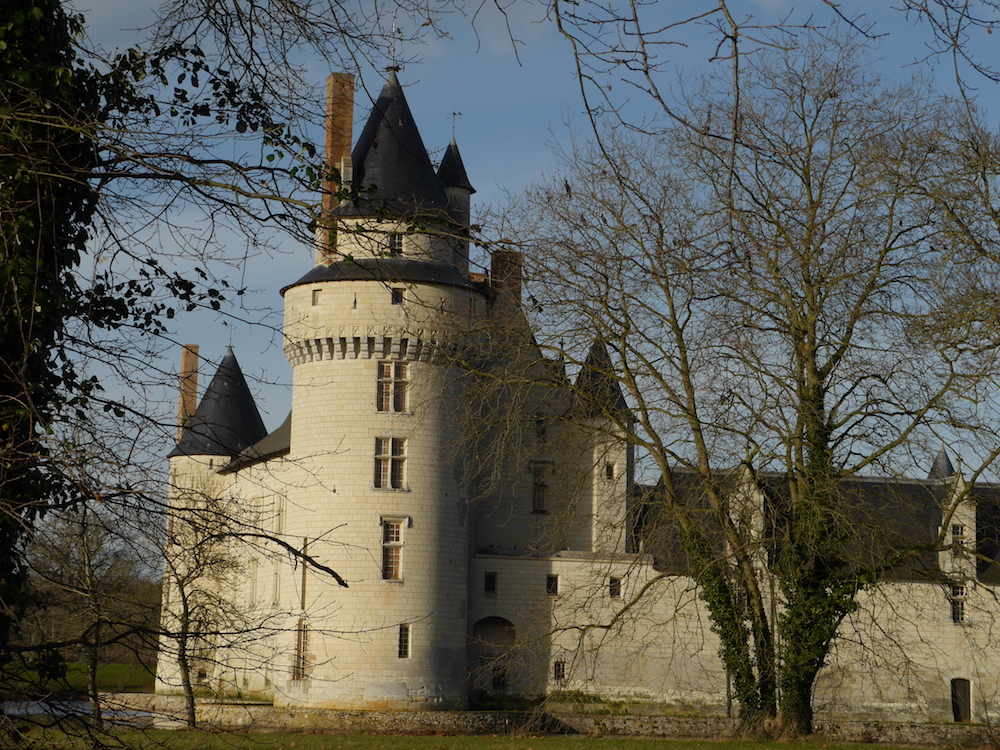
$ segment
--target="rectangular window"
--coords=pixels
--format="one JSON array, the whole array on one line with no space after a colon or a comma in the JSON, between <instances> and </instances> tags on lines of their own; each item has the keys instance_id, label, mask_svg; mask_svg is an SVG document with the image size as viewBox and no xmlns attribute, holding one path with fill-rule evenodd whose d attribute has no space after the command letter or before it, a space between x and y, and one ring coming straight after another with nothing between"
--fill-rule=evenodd
<instances>
[{"instance_id":1,"label":"rectangular window","mask_svg":"<svg viewBox=\"0 0 1000 750\"><path fill-rule=\"evenodd\" d=\"M561 660L553 662L553 679L558 682L564 682L566 679L566 662Z\"/></svg>"},{"instance_id":2,"label":"rectangular window","mask_svg":"<svg viewBox=\"0 0 1000 750\"><path fill-rule=\"evenodd\" d=\"M401 569L401 557L403 542L403 521L383 520L383 534L382 579L387 580L402 580Z\"/></svg>"},{"instance_id":3,"label":"rectangular window","mask_svg":"<svg viewBox=\"0 0 1000 750\"><path fill-rule=\"evenodd\" d=\"M317 289L313 289L311 295L311 302L312 306L318 306L320 303L321 294L321 290Z\"/></svg>"},{"instance_id":4,"label":"rectangular window","mask_svg":"<svg viewBox=\"0 0 1000 750\"><path fill-rule=\"evenodd\" d=\"M538 442L545 442L547 439L547 421L544 415L536 415L534 419L534 429L535 437Z\"/></svg>"},{"instance_id":5,"label":"rectangular window","mask_svg":"<svg viewBox=\"0 0 1000 750\"><path fill-rule=\"evenodd\" d=\"M953 524L951 527L952 554L959 555L965 546L966 542L966 526L959 524Z\"/></svg>"},{"instance_id":6,"label":"rectangular window","mask_svg":"<svg viewBox=\"0 0 1000 750\"><path fill-rule=\"evenodd\" d=\"M605 479L608 481L614 481L616 474L616 468L614 463L605 463Z\"/></svg>"},{"instance_id":7,"label":"rectangular window","mask_svg":"<svg viewBox=\"0 0 1000 750\"><path fill-rule=\"evenodd\" d=\"M388 254L391 256L397 256L402 254L403 250L403 234L397 233L393 233L388 236Z\"/></svg>"},{"instance_id":8,"label":"rectangular window","mask_svg":"<svg viewBox=\"0 0 1000 750\"><path fill-rule=\"evenodd\" d=\"M403 296L404 290L401 288L392 288L391 291L391 303L394 305L401 305L403 302Z\"/></svg>"},{"instance_id":9,"label":"rectangular window","mask_svg":"<svg viewBox=\"0 0 1000 750\"><path fill-rule=\"evenodd\" d=\"M377 395L377 410L385 412L406 412L408 404L408 363L401 363L380 362L378 366Z\"/></svg>"},{"instance_id":10,"label":"rectangular window","mask_svg":"<svg viewBox=\"0 0 1000 750\"><path fill-rule=\"evenodd\" d=\"M621 579L616 577L610 577L609 580L608 589L610 598L615 599L621 598Z\"/></svg>"},{"instance_id":11,"label":"rectangular window","mask_svg":"<svg viewBox=\"0 0 1000 750\"><path fill-rule=\"evenodd\" d=\"M384 489L405 489L405 479L406 440L402 438L389 438L376 438L374 476L374 487Z\"/></svg>"},{"instance_id":12,"label":"rectangular window","mask_svg":"<svg viewBox=\"0 0 1000 750\"><path fill-rule=\"evenodd\" d=\"M536 513L542 513L546 512L546 491L547 487L546 480L546 472L545 467L533 467L532 472L533 481L532 492L532 510Z\"/></svg>"},{"instance_id":13,"label":"rectangular window","mask_svg":"<svg viewBox=\"0 0 1000 750\"><path fill-rule=\"evenodd\" d=\"M484 576L484 593L494 595L497 593L497 572L486 572Z\"/></svg>"},{"instance_id":14,"label":"rectangular window","mask_svg":"<svg viewBox=\"0 0 1000 750\"><path fill-rule=\"evenodd\" d=\"M398 639L398 658L404 659L410 657L411 627L409 624L402 624L399 626Z\"/></svg>"},{"instance_id":15,"label":"rectangular window","mask_svg":"<svg viewBox=\"0 0 1000 750\"><path fill-rule=\"evenodd\" d=\"M966 594L966 586L959 584L954 584L950 586L950 599L951 619L953 623L962 623L966 622L965 604Z\"/></svg>"},{"instance_id":16,"label":"rectangular window","mask_svg":"<svg viewBox=\"0 0 1000 750\"><path fill-rule=\"evenodd\" d=\"M549 595L558 595L559 591L559 575L548 575L546 579L546 593Z\"/></svg>"},{"instance_id":17,"label":"rectangular window","mask_svg":"<svg viewBox=\"0 0 1000 750\"><path fill-rule=\"evenodd\" d=\"M306 678L307 674L308 626L304 618L299 618L296 629L295 654L294 652L291 680L300 681Z\"/></svg>"}]
</instances>

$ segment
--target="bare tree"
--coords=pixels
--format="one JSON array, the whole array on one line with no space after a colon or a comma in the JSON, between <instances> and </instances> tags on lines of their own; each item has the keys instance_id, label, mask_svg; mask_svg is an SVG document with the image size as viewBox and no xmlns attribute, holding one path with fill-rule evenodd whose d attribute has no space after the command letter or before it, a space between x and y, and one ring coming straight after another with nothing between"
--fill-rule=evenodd
<instances>
[{"instance_id":1,"label":"bare tree","mask_svg":"<svg viewBox=\"0 0 1000 750\"><path fill-rule=\"evenodd\" d=\"M813 686L843 620L882 573L938 543L932 539L875 545L862 541L887 530L859 528L851 480L877 472L901 477L940 440L968 445L982 472L995 458L993 393L997 379L995 318L978 301L997 294L996 265L987 251L998 233L990 221L964 223L991 212L984 187L995 185L997 163L980 155L972 169L968 144L992 141L966 108L934 95L920 81L893 88L882 85L867 68L863 50L850 41L813 38L743 61L749 83L737 90L710 77L688 101L689 119L654 135L605 132L599 145L567 148L564 169L531 190L510 220L525 247L528 297L541 350L622 388L632 416L590 389L572 393L605 417L610 432L635 445L661 477L656 499L710 613L743 720L754 728L775 714L790 732L811 731ZM583 357L595 338L607 342L608 362ZM751 488L761 483L774 489L766 513ZM945 526L960 499L950 498L941 509ZM716 122L731 123L733 138L716 137Z\"/></svg>"}]
</instances>

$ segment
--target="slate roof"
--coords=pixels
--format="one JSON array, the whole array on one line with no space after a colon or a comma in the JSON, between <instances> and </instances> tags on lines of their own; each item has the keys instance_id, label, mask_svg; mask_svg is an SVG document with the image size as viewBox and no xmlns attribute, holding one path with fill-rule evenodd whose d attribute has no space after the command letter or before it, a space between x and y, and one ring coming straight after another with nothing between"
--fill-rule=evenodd
<instances>
[{"instance_id":1,"label":"slate roof","mask_svg":"<svg viewBox=\"0 0 1000 750\"><path fill-rule=\"evenodd\" d=\"M373 280L388 283L430 283L482 291L483 285L477 284L461 273L452 265L443 263L434 263L397 256L378 258L361 258L317 265L297 281L283 288L281 294L296 286L324 281L357 280Z\"/></svg>"},{"instance_id":2,"label":"slate roof","mask_svg":"<svg viewBox=\"0 0 1000 750\"><path fill-rule=\"evenodd\" d=\"M442 186L434 170L395 72L391 71L352 153L353 185L360 193L358 200L340 206L334 212L340 216L388 216L445 215L447 200Z\"/></svg>"},{"instance_id":3,"label":"slate roof","mask_svg":"<svg viewBox=\"0 0 1000 750\"><path fill-rule=\"evenodd\" d=\"M928 479L944 479L953 476L956 472L944 446L942 446L936 456L928 475Z\"/></svg>"},{"instance_id":4,"label":"slate roof","mask_svg":"<svg viewBox=\"0 0 1000 750\"><path fill-rule=\"evenodd\" d=\"M614 374L615 370L604 340L597 340L593 344L577 377L574 395L575 401L574 408L576 416L591 417L612 417L628 419L630 412L618 381Z\"/></svg>"},{"instance_id":5,"label":"slate roof","mask_svg":"<svg viewBox=\"0 0 1000 750\"><path fill-rule=\"evenodd\" d=\"M235 456L247 447L264 437L267 432L248 386L231 347L229 346L195 412L184 427L180 439L168 456L198 455Z\"/></svg>"},{"instance_id":6,"label":"slate roof","mask_svg":"<svg viewBox=\"0 0 1000 750\"><path fill-rule=\"evenodd\" d=\"M437 173L437 178L443 187L453 187L464 188L472 193L476 192L469 179L454 136L451 140L440 163Z\"/></svg>"},{"instance_id":7,"label":"slate roof","mask_svg":"<svg viewBox=\"0 0 1000 750\"><path fill-rule=\"evenodd\" d=\"M222 473L232 472L257 463L288 454L290 450L290 442L292 414L291 411L278 428L244 450L227 465L223 468Z\"/></svg>"},{"instance_id":8,"label":"slate roof","mask_svg":"<svg viewBox=\"0 0 1000 750\"><path fill-rule=\"evenodd\" d=\"M845 569L881 569L882 580L943 582L949 579L938 563L939 548L935 544L951 489L950 481L885 478L860 478L841 481L838 509L843 518L837 529L843 532L842 548L838 558ZM632 507L635 538L643 540L643 550L652 556L654 567L660 572L679 575L694 574L682 546L674 515L667 502L663 480L655 486L637 488ZM977 578L984 584L1000 584L1000 486L985 484L974 486L968 499L976 511ZM766 525L762 542L772 563L779 562L784 546L791 495L789 482L783 474L761 473L756 480L765 497L764 509ZM674 500L706 536L711 544L722 555L724 548L720 527L709 508L701 480L695 472L681 469L670 472L676 494ZM742 480L738 471L720 472L715 478L724 495L735 490Z\"/></svg>"}]
</instances>

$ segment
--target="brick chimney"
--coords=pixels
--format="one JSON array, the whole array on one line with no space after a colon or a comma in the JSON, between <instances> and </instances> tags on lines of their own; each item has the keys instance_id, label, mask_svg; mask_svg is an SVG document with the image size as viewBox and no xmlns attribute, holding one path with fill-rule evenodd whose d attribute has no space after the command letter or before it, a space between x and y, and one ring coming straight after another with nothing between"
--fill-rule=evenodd
<instances>
[{"instance_id":1,"label":"brick chimney","mask_svg":"<svg viewBox=\"0 0 1000 750\"><path fill-rule=\"evenodd\" d=\"M491 271L491 284L496 291L507 295L520 305L522 293L522 273L523 261L521 252L509 250L494 250L492 254Z\"/></svg>"},{"instance_id":2,"label":"brick chimney","mask_svg":"<svg viewBox=\"0 0 1000 750\"><path fill-rule=\"evenodd\" d=\"M184 428L196 409L197 405L198 372L199 366L199 345L182 345L180 372L179 405L177 424L177 439L180 440Z\"/></svg>"},{"instance_id":3,"label":"brick chimney","mask_svg":"<svg viewBox=\"0 0 1000 750\"><path fill-rule=\"evenodd\" d=\"M354 76L347 73L333 73L327 78L326 99L326 127L325 150L326 174L323 184L322 219L317 231L317 264L332 262L336 248L336 221L332 214L339 201L336 196L341 187L350 183L352 179L351 151L353 138Z\"/></svg>"}]
</instances>

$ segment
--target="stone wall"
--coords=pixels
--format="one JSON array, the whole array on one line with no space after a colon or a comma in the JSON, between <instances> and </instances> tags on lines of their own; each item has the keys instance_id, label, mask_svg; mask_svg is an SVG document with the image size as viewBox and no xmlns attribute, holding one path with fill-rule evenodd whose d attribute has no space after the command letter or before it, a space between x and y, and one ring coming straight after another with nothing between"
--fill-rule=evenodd
<instances>
[{"instance_id":1,"label":"stone wall","mask_svg":"<svg viewBox=\"0 0 1000 750\"><path fill-rule=\"evenodd\" d=\"M198 720L203 728L260 731L307 731L311 733L485 735L550 734L572 734L680 739L722 739L735 736L736 721L722 717L617 715L594 715L542 711L494 712L341 711L324 709L274 707L268 704L226 703L197 699ZM1000 730L982 725L943 724L917 724L882 722L816 722L816 732L829 741L918 746L965 746L994 743L1000 738ZM107 708L151 712L155 726L180 729L183 701L179 696L108 694L105 698Z\"/></svg>"}]
</instances>

